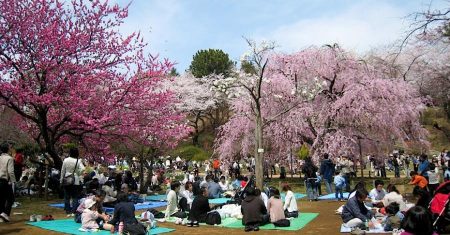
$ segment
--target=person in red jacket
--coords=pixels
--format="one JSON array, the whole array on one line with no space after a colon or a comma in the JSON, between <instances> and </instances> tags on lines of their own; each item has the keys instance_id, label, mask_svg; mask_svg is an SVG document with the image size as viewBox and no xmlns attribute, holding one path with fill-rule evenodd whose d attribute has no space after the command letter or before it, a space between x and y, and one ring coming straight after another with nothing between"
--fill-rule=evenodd
<instances>
[{"instance_id":1,"label":"person in red jacket","mask_svg":"<svg viewBox=\"0 0 450 235\"><path fill-rule=\"evenodd\" d=\"M18 180L19 181L22 175L22 173L24 165L24 157L23 153L21 149L16 149L16 153L14 159L14 172L16 180Z\"/></svg>"},{"instance_id":2,"label":"person in red jacket","mask_svg":"<svg viewBox=\"0 0 450 235\"><path fill-rule=\"evenodd\" d=\"M219 159L215 158L217 159L214 159L213 164L214 174L215 178L219 178L220 174L220 163Z\"/></svg>"}]
</instances>

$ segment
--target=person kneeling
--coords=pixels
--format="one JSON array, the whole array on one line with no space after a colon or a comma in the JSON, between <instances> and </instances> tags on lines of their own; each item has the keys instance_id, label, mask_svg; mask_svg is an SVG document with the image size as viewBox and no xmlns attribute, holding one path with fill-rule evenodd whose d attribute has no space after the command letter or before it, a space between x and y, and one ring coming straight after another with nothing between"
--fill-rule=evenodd
<instances>
[{"instance_id":1,"label":"person kneeling","mask_svg":"<svg viewBox=\"0 0 450 235\"><path fill-rule=\"evenodd\" d=\"M192 203L192 206L189 214L189 218L188 227L197 226L199 226L199 223L206 223L207 213L212 210L211 209L209 205L208 198L208 189L205 187L201 187L200 192L201 190L201 194L194 199Z\"/></svg>"},{"instance_id":2,"label":"person kneeling","mask_svg":"<svg viewBox=\"0 0 450 235\"><path fill-rule=\"evenodd\" d=\"M243 216L242 222L245 227L246 232L254 230L254 231L258 231L260 226L267 224L269 221L269 215L267 214L267 210L260 196L256 196L255 189L256 188L250 187L247 190L247 195L242 202L241 209Z\"/></svg>"},{"instance_id":3,"label":"person kneeling","mask_svg":"<svg viewBox=\"0 0 450 235\"><path fill-rule=\"evenodd\" d=\"M357 189L355 196L348 200L346 204L343 209L341 217L346 227L351 227L349 228L361 226L365 221L370 221L372 217L371 211L366 208L364 202L367 198L368 194L367 190L363 189ZM369 222L369 227L372 227L372 223Z\"/></svg>"}]
</instances>

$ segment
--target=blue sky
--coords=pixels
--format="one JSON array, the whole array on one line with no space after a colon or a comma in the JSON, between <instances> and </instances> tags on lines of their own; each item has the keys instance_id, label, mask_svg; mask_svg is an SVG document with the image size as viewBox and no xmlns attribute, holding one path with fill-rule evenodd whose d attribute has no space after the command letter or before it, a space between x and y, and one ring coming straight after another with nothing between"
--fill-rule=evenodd
<instances>
[{"instance_id":1,"label":"blue sky","mask_svg":"<svg viewBox=\"0 0 450 235\"><path fill-rule=\"evenodd\" d=\"M188 68L193 56L198 50L211 48L221 49L230 55L231 60L237 61L247 48L243 37L259 40L271 40L276 42L278 46L277 50L288 53L297 51L309 46L337 43L348 50L359 53L363 53L372 48L391 43L402 38L412 22L406 17L412 13L428 9L431 1L432 8L445 8L450 2L433 0L367 0L353 1L345 0L232 0L134 0L129 9L129 16L120 30L126 34L139 30L149 44L148 52L171 60L177 63L176 67L179 72L183 72ZM125 0L114 0L122 6L131 1Z\"/></svg>"}]
</instances>

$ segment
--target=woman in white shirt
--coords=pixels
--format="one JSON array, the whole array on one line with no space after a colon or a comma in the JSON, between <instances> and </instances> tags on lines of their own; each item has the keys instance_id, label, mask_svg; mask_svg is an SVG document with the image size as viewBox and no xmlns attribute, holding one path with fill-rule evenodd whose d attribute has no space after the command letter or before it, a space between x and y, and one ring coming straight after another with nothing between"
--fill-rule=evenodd
<instances>
[{"instance_id":1,"label":"woman in white shirt","mask_svg":"<svg viewBox=\"0 0 450 235\"><path fill-rule=\"evenodd\" d=\"M291 190L290 186L286 183L285 183L282 188L282 191L286 193L285 200L283 208L285 212L285 216L288 218L291 217L297 218L298 216L298 209L296 199L294 194Z\"/></svg>"},{"instance_id":2,"label":"woman in white shirt","mask_svg":"<svg viewBox=\"0 0 450 235\"><path fill-rule=\"evenodd\" d=\"M387 188L387 193L382 200L384 207L386 207L393 202L395 202L399 204L399 207L400 211L406 211L407 209L406 203L404 202L403 197L396 188L395 185L391 184L389 184Z\"/></svg>"},{"instance_id":3,"label":"woman in white shirt","mask_svg":"<svg viewBox=\"0 0 450 235\"><path fill-rule=\"evenodd\" d=\"M180 202L179 203L182 211L189 211L192 205L192 203L194 199L193 190L193 186L192 182L188 181L184 186L185 190L181 192L180 196L181 196Z\"/></svg>"},{"instance_id":4,"label":"woman in white shirt","mask_svg":"<svg viewBox=\"0 0 450 235\"><path fill-rule=\"evenodd\" d=\"M221 176L220 179L219 185L223 192L225 192L229 189L229 185L227 181L225 180L225 176Z\"/></svg>"}]
</instances>

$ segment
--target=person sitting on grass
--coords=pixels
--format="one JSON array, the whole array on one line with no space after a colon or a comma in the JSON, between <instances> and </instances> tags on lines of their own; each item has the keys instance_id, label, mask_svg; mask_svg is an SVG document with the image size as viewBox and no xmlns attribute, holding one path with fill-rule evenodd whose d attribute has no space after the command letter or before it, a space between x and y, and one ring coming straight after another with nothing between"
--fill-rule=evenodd
<instances>
[{"instance_id":1,"label":"person sitting on grass","mask_svg":"<svg viewBox=\"0 0 450 235\"><path fill-rule=\"evenodd\" d=\"M337 172L336 170L334 179L335 191L335 198L339 201L343 201L343 191L345 187L345 180L343 176L342 176L338 170Z\"/></svg>"},{"instance_id":2,"label":"person sitting on grass","mask_svg":"<svg viewBox=\"0 0 450 235\"><path fill-rule=\"evenodd\" d=\"M282 187L282 191L286 193L285 200L283 207L285 214L286 217L288 218L292 217L297 218L299 213L298 214L298 209L296 199L294 194L291 190L291 188L287 183L283 183L285 184Z\"/></svg>"},{"instance_id":3,"label":"person sitting on grass","mask_svg":"<svg viewBox=\"0 0 450 235\"><path fill-rule=\"evenodd\" d=\"M192 205L191 210L189 214L187 226L190 227L194 226L197 227L199 226L199 223L203 223L206 222L207 213L212 210L211 209L208 200L208 189L205 187L200 188L201 193L198 197L197 195L192 203Z\"/></svg>"},{"instance_id":4,"label":"person sitting on grass","mask_svg":"<svg viewBox=\"0 0 450 235\"><path fill-rule=\"evenodd\" d=\"M90 198L89 198L84 201L85 208L83 211L81 215L81 221L82 227L81 225L80 231L96 231L100 229L111 230L112 225L102 222L110 220L108 215L98 213L96 205L97 205L96 201Z\"/></svg>"},{"instance_id":5,"label":"person sitting on grass","mask_svg":"<svg viewBox=\"0 0 450 235\"><path fill-rule=\"evenodd\" d=\"M383 187L384 186L384 182L381 180L375 180L374 184L375 188L372 189L369 193L369 197L374 205L379 205L386 194L386 192Z\"/></svg>"},{"instance_id":6,"label":"person sitting on grass","mask_svg":"<svg viewBox=\"0 0 450 235\"><path fill-rule=\"evenodd\" d=\"M423 189L427 189L426 188L428 184L428 182L427 180L424 176L418 175L418 173L414 171L412 171L410 172L411 180L409 184L410 184L418 186Z\"/></svg>"},{"instance_id":7,"label":"person sitting on grass","mask_svg":"<svg viewBox=\"0 0 450 235\"><path fill-rule=\"evenodd\" d=\"M384 227L384 231L392 231L395 229L399 229L401 221L402 221L403 215L402 213L399 213L400 208L398 203L394 202L393 202L390 204L385 208L387 216L385 219Z\"/></svg>"},{"instance_id":8,"label":"person sitting on grass","mask_svg":"<svg viewBox=\"0 0 450 235\"><path fill-rule=\"evenodd\" d=\"M278 189L274 188L271 188L271 197L268 201L267 205L267 209L269 213L271 223L275 223L278 221L286 218L283 209L283 203L280 197L280 193Z\"/></svg>"},{"instance_id":9,"label":"person sitting on grass","mask_svg":"<svg viewBox=\"0 0 450 235\"><path fill-rule=\"evenodd\" d=\"M367 190L363 189L357 189L355 196L348 200L347 204L343 208L341 217L346 227L352 228L357 227L365 223L365 221L370 221L373 216L371 211L366 208L364 202L367 198L368 194ZM369 227L373 227L373 223L369 222Z\"/></svg>"},{"instance_id":10,"label":"person sitting on grass","mask_svg":"<svg viewBox=\"0 0 450 235\"><path fill-rule=\"evenodd\" d=\"M95 201L96 203L96 208L98 213L102 215L106 215L103 208L103 204L106 194L106 192L102 190L100 190L91 195L90 195L80 200L80 203L77 209L76 210L74 219L76 223L81 223L81 216L85 209L87 208L85 203L84 203L87 199L91 199Z\"/></svg>"},{"instance_id":11,"label":"person sitting on grass","mask_svg":"<svg viewBox=\"0 0 450 235\"><path fill-rule=\"evenodd\" d=\"M229 185L227 181L226 180L225 176L222 175L220 178L220 180L219 185L222 191L225 192L229 189Z\"/></svg>"},{"instance_id":12,"label":"person sitting on grass","mask_svg":"<svg viewBox=\"0 0 450 235\"><path fill-rule=\"evenodd\" d=\"M192 182L188 181L189 182L186 182L184 186L185 190L180 194L181 198L179 202L180 209L185 212L190 210L191 207L194 199L193 190L193 186Z\"/></svg>"},{"instance_id":13,"label":"person sitting on grass","mask_svg":"<svg viewBox=\"0 0 450 235\"><path fill-rule=\"evenodd\" d=\"M119 192L117 196L117 203L114 208L114 214L112 220L110 220L107 224L111 226L112 227L109 227L111 233L114 233L115 229L119 224L121 221L125 226L128 224L134 224L138 223L137 219L135 217L135 210L134 203L129 201L128 196L128 194L123 192ZM104 227L106 229L105 224Z\"/></svg>"},{"instance_id":14,"label":"person sitting on grass","mask_svg":"<svg viewBox=\"0 0 450 235\"><path fill-rule=\"evenodd\" d=\"M259 226L263 226L269 222L269 215L267 214L267 210L260 196L256 196L256 189L253 187L247 187L247 194L243 201L242 200L241 211L243 216L242 223L245 227L245 232L252 231L259 231Z\"/></svg>"},{"instance_id":15,"label":"person sitting on grass","mask_svg":"<svg viewBox=\"0 0 450 235\"><path fill-rule=\"evenodd\" d=\"M170 189L171 189L167 195L167 206L165 214L165 218L168 218L172 216L175 217L182 218L186 218L186 213L178 210L178 197L177 195L180 189L181 185L178 181L177 181L170 183Z\"/></svg>"},{"instance_id":16,"label":"person sitting on grass","mask_svg":"<svg viewBox=\"0 0 450 235\"><path fill-rule=\"evenodd\" d=\"M209 196L210 199L219 198L221 197L221 195L223 192L220 186L217 182L217 179L214 179L213 181L213 176L208 175L207 177L206 175L206 180L208 184L208 188Z\"/></svg>"},{"instance_id":17,"label":"person sitting on grass","mask_svg":"<svg viewBox=\"0 0 450 235\"><path fill-rule=\"evenodd\" d=\"M432 217L429 211L423 207L419 206L415 206L408 210L404 218L401 223L401 227L404 231L399 235L438 235L433 230Z\"/></svg>"},{"instance_id":18,"label":"person sitting on grass","mask_svg":"<svg viewBox=\"0 0 450 235\"><path fill-rule=\"evenodd\" d=\"M402 212L407 210L407 208L406 204L403 200L403 197L399 192L395 186L396 185L390 184L387 187L387 192L388 192L384 197L382 201L383 205L386 207L392 203L396 202L399 206L399 210Z\"/></svg>"}]
</instances>

